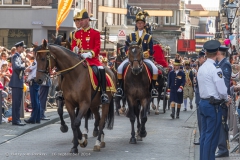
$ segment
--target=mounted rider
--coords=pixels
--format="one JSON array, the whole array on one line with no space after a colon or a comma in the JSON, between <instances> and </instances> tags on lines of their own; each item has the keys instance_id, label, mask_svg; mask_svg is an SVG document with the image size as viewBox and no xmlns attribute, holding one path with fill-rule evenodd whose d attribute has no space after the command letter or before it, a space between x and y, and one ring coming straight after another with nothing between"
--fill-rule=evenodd
<instances>
[{"instance_id":1,"label":"mounted rider","mask_svg":"<svg viewBox=\"0 0 240 160\"><path fill-rule=\"evenodd\" d=\"M101 88L102 92L101 99L102 104L104 104L109 103L109 99L107 94L106 93L106 77L105 70L102 65L98 58L98 56L100 52L100 44L101 46L100 39L100 32L97 31L93 29L89 26L89 22L90 18L86 9L81 10L83 11L76 13L78 14L73 17L75 23L80 23L81 29L74 32L72 38L72 51L78 54L83 58L86 59L87 63L91 66L96 66L98 67L101 79L101 80L98 81L101 83Z\"/></svg>"},{"instance_id":2,"label":"mounted rider","mask_svg":"<svg viewBox=\"0 0 240 160\"><path fill-rule=\"evenodd\" d=\"M157 97L158 95L158 93L155 86L158 76L158 69L155 65L150 59L152 56L154 52L153 51L153 45L152 36L146 32L145 26L146 20L146 16L148 16L150 15L146 12L142 12L141 10L136 16L136 25L138 29L138 30L130 34L127 40L130 44L133 40L134 41L138 42L140 38L142 41L142 43L143 59L144 57L143 61L146 62L151 65L153 72L153 74L151 84L152 89L151 92L152 97ZM118 68L117 71L118 75L119 87L117 90L116 96L118 96L122 97L123 95L123 89L122 91L123 85L123 78L122 74L123 72L123 68L126 63L129 63L129 59L127 57L121 64Z\"/></svg>"}]
</instances>

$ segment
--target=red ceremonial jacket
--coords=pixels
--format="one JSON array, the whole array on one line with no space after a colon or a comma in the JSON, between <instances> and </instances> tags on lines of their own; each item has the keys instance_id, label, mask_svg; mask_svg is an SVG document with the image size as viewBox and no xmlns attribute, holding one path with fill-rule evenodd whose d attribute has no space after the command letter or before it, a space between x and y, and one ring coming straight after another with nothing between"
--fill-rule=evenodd
<instances>
[{"instance_id":1,"label":"red ceremonial jacket","mask_svg":"<svg viewBox=\"0 0 240 160\"><path fill-rule=\"evenodd\" d=\"M168 67L168 63L166 62L164 54L162 49L160 45L156 44L158 45L154 45L153 48L154 52L153 56L156 62L164 67Z\"/></svg>"},{"instance_id":2,"label":"red ceremonial jacket","mask_svg":"<svg viewBox=\"0 0 240 160\"><path fill-rule=\"evenodd\" d=\"M86 59L90 66L94 65L97 66L102 66L102 65L98 58L100 51L101 42L100 41L100 32L97 31L89 27L88 28L79 30L75 32L74 33L72 39L72 44L71 49L72 51L75 46L78 46L79 50L79 54L85 53L87 52L91 52L92 54L92 58L86 58Z\"/></svg>"}]
</instances>

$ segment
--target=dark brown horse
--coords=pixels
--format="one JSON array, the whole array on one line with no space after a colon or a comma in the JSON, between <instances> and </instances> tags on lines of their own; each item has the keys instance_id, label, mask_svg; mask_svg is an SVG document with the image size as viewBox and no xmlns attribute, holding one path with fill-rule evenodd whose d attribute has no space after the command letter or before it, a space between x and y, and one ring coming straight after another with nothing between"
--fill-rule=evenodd
<instances>
[{"instance_id":1,"label":"dark brown horse","mask_svg":"<svg viewBox=\"0 0 240 160\"><path fill-rule=\"evenodd\" d=\"M127 99L129 109L127 115L130 119L131 124L132 128L130 141L129 143L135 144L136 142L134 125L135 121L135 118L137 118L137 122L138 136L142 137L146 137L147 133L145 128L145 124L147 121L147 114L148 106L150 105L151 97L149 90L150 88L150 83L147 72L146 68L144 66L142 49L141 44L141 39L137 42L131 42L130 45L127 41L126 43L129 48L128 49L128 54L130 65L130 66L125 76L124 91L125 94ZM141 122L140 124L139 118L141 118Z\"/></svg>"},{"instance_id":2,"label":"dark brown horse","mask_svg":"<svg viewBox=\"0 0 240 160\"><path fill-rule=\"evenodd\" d=\"M63 77L60 74L58 77L58 85L56 91L57 91L56 98L57 105L58 109L58 113L61 121L61 125L60 130L64 133L68 131L68 127L65 122L63 118L63 114L64 98L62 94L61 83ZM54 44L65 47L65 48L69 49L71 48L71 44L70 43L66 38L66 33L62 36L63 35L58 35L60 36L56 37L53 35L52 34L52 38L54 42ZM86 115L84 116L85 120L85 127L83 131L83 136L86 138L88 138L87 134L88 132L88 119L90 119L92 118L92 114L90 108L89 109ZM79 108L77 108L76 111L76 115L78 114ZM96 133L95 131L93 136L96 137L97 135L97 131ZM98 124L97 122L96 124Z\"/></svg>"},{"instance_id":3,"label":"dark brown horse","mask_svg":"<svg viewBox=\"0 0 240 160\"><path fill-rule=\"evenodd\" d=\"M35 49L35 52L37 52L37 72L36 79L39 84L41 84L45 78L46 74L54 67L58 67L58 73L63 76L61 83L61 87L65 101L66 107L70 116L71 122L71 127L73 131L74 138L73 147L70 152L73 153L78 153L78 143L83 148L87 146L87 139L84 138L80 129L81 121L82 117L86 114L89 108L94 114L96 122L101 122L98 124L94 124L94 131L98 130L98 125L99 127L98 137L94 147L94 151L100 151L100 148L105 146L103 128L104 130L105 122L108 129L113 129L114 116L113 93L111 92L107 92L110 100L110 104L106 104L102 105L102 115L100 118L99 108L100 102L100 91L93 97L95 92L91 84L88 68L83 64L85 60L79 60L79 58L76 54L65 48L54 44L49 44L47 50L47 43L45 39L43 44ZM105 68L107 73L112 79L115 85L116 83L115 77L109 68ZM79 108L79 112L77 116L75 114L75 108Z\"/></svg>"}]
</instances>

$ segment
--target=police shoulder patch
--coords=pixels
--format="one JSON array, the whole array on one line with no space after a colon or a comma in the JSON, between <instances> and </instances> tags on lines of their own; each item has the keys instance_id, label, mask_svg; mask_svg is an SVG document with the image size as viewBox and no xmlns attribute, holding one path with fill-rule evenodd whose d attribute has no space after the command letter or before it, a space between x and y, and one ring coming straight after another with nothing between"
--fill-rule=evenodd
<instances>
[{"instance_id":1,"label":"police shoulder patch","mask_svg":"<svg viewBox=\"0 0 240 160\"><path fill-rule=\"evenodd\" d=\"M33 66L37 63L33 62L32 65Z\"/></svg>"},{"instance_id":2,"label":"police shoulder patch","mask_svg":"<svg viewBox=\"0 0 240 160\"><path fill-rule=\"evenodd\" d=\"M220 71L216 73L218 74L217 75L221 78L223 77L223 75L221 71Z\"/></svg>"}]
</instances>

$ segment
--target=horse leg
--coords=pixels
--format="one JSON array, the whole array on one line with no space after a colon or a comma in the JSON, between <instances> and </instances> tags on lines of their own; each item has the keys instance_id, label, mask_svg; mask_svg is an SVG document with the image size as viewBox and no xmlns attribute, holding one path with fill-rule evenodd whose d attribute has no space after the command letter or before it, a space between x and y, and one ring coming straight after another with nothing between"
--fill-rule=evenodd
<instances>
[{"instance_id":1,"label":"horse leg","mask_svg":"<svg viewBox=\"0 0 240 160\"><path fill-rule=\"evenodd\" d=\"M135 115L137 119L137 141L142 141L142 137L139 136L140 127L141 127L139 115L140 116L139 112L140 114L141 105L139 105L139 106L134 108L135 112Z\"/></svg>"},{"instance_id":2,"label":"horse leg","mask_svg":"<svg viewBox=\"0 0 240 160\"><path fill-rule=\"evenodd\" d=\"M73 133L73 146L70 151L70 153L78 153L78 147L77 149L78 145L78 138L77 140L78 135L76 125L75 127L74 122L76 117L75 115L75 111L74 107L71 107L70 109L70 105L67 105L67 109L70 117L71 122L71 126Z\"/></svg>"},{"instance_id":3,"label":"horse leg","mask_svg":"<svg viewBox=\"0 0 240 160\"><path fill-rule=\"evenodd\" d=\"M63 113L64 99L61 93L59 93L60 91L57 93L56 99L58 110L57 109L58 113L59 117L60 117L61 125L60 130L64 133L68 131L68 127L65 122L63 118Z\"/></svg>"},{"instance_id":4,"label":"horse leg","mask_svg":"<svg viewBox=\"0 0 240 160\"><path fill-rule=\"evenodd\" d=\"M146 137L147 133L145 128L145 124L147 121L147 106L149 106L148 100L147 99L143 99L141 102L143 109L141 111L141 126L140 131L139 133L140 137Z\"/></svg>"},{"instance_id":5,"label":"horse leg","mask_svg":"<svg viewBox=\"0 0 240 160\"><path fill-rule=\"evenodd\" d=\"M93 133L93 137L97 137L99 133L98 127L99 127L100 118L100 114L98 110L94 113L95 117L95 120Z\"/></svg>"},{"instance_id":6,"label":"horse leg","mask_svg":"<svg viewBox=\"0 0 240 160\"><path fill-rule=\"evenodd\" d=\"M156 109L156 105L154 103L154 98L151 99L152 105L152 109L155 110Z\"/></svg>"},{"instance_id":7,"label":"horse leg","mask_svg":"<svg viewBox=\"0 0 240 160\"><path fill-rule=\"evenodd\" d=\"M116 113L119 117L120 113L119 115L119 110L121 107L120 102L121 98L117 96L114 98L115 102L116 109Z\"/></svg>"},{"instance_id":8,"label":"horse leg","mask_svg":"<svg viewBox=\"0 0 240 160\"><path fill-rule=\"evenodd\" d=\"M85 126L83 131L83 135L87 140L88 138L88 120L91 118L92 114L90 108L89 108L86 115L84 116L85 120Z\"/></svg>"},{"instance_id":9,"label":"horse leg","mask_svg":"<svg viewBox=\"0 0 240 160\"><path fill-rule=\"evenodd\" d=\"M126 109L125 105L126 107L126 98L125 94L122 98L122 104L123 102L122 110L125 114Z\"/></svg>"},{"instance_id":10,"label":"horse leg","mask_svg":"<svg viewBox=\"0 0 240 160\"><path fill-rule=\"evenodd\" d=\"M83 148L85 148L86 147L88 143L86 138L83 135L82 137L82 133L80 129L81 121L81 120L84 114L85 116L86 112L87 114L88 108L90 105L85 103L84 104L80 104L79 107L79 111L77 116L74 121L74 125L76 129L77 133L77 138L79 145ZM80 107L81 105L81 109Z\"/></svg>"}]
</instances>

